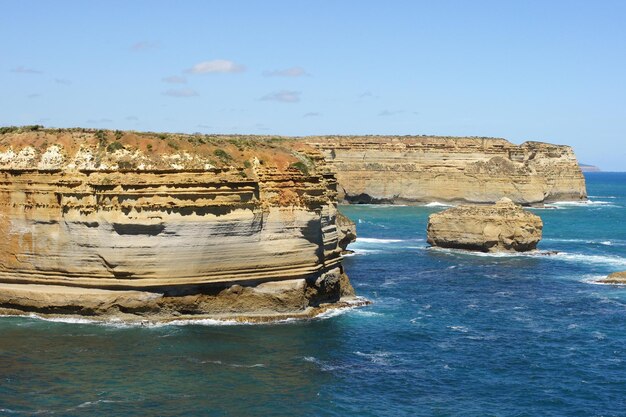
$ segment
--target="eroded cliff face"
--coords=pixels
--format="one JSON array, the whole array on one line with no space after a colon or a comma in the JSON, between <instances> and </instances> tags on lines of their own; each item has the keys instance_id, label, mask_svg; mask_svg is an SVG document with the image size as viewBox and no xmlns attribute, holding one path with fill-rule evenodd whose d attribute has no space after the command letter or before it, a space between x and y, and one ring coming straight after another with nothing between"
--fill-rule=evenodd
<instances>
[{"instance_id":1,"label":"eroded cliff face","mask_svg":"<svg viewBox=\"0 0 626 417\"><path fill-rule=\"evenodd\" d=\"M353 203L411 203L452 202L493 203L506 196L516 203L526 205L535 205L553 201L587 199L585 181L571 147L535 142L527 142L517 147L504 139L482 138L419 137L390 137L365 136L361 137L306 137L307 143L324 153L326 160L336 168L340 198Z\"/></svg>"},{"instance_id":2,"label":"eroded cliff face","mask_svg":"<svg viewBox=\"0 0 626 417\"><path fill-rule=\"evenodd\" d=\"M73 314L122 317L129 319L170 319L178 317L212 317L260 320L312 315L355 294L342 269L336 222L336 182L333 173L328 171L320 155L300 143L287 145L265 141L184 136L166 138L147 134L48 130L35 132L12 132L0 136L0 263L0 311L14 313Z\"/></svg>"}]
</instances>

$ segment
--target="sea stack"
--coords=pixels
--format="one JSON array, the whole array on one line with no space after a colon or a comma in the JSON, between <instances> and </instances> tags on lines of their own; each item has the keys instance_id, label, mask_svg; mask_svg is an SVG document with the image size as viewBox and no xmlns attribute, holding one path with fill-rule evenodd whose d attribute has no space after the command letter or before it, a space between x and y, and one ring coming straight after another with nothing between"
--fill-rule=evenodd
<instances>
[{"instance_id":1,"label":"sea stack","mask_svg":"<svg viewBox=\"0 0 626 417\"><path fill-rule=\"evenodd\" d=\"M534 250L541 239L543 224L541 218L517 205L507 198L503 198L493 205L463 205L433 214L429 218L427 229L428 243L437 247L461 249L484 252L521 252Z\"/></svg>"}]
</instances>

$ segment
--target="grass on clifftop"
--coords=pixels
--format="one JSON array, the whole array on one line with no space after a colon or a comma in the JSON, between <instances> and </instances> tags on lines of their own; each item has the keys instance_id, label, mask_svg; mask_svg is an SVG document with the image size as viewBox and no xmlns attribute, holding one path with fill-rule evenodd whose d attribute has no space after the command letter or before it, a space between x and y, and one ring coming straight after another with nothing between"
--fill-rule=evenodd
<instances>
[{"instance_id":1,"label":"grass on clifftop","mask_svg":"<svg viewBox=\"0 0 626 417\"><path fill-rule=\"evenodd\" d=\"M234 167L247 170L251 168L251 162L255 157L265 166L285 170L302 159L300 152L315 153L313 149L302 142L274 136L244 135L214 135L142 132L78 128L56 129L48 129L38 125L18 127L14 126L0 127L0 151L5 152L11 148L15 154L28 147L33 148L36 155L42 155L51 145L59 145L63 153L71 159L81 148L95 149L98 161L132 169L147 160L153 167L181 166L186 169L206 169L207 165L217 167Z\"/></svg>"}]
</instances>

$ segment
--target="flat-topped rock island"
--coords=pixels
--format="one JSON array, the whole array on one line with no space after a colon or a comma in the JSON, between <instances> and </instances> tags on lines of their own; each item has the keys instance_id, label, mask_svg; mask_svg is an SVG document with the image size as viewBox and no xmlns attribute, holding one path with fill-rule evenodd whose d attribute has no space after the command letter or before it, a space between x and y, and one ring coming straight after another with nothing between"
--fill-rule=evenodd
<instances>
[{"instance_id":1,"label":"flat-topped rock island","mask_svg":"<svg viewBox=\"0 0 626 417\"><path fill-rule=\"evenodd\" d=\"M428 243L436 247L459 249L484 252L522 252L534 250L542 237L543 222L540 217L523 209L507 198L503 198L493 205L463 205L430 215L427 227Z\"/></svg>"}]
</instances>

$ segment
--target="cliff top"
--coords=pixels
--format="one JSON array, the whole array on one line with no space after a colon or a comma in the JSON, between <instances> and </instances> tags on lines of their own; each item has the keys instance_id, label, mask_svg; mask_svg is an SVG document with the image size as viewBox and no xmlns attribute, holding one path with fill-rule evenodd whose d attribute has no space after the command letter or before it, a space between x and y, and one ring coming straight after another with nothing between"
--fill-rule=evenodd
<instances>
[{"instance_id":1,"label":"cliff top","mask_svg":"<svg viewBox=\"0 0 626 417\"><path fill-rule=\"evenodd\" d=\"M202 170L229 168L247 169L257 160L262 165L281 171L294 167L303 171L313 167L317 152L301 141L290 141L285 138L268 136L213 135L121 131L74 128L66 129L47 129L40 126L0 127L0 169L48 169L111 170Z\"/></svg>"},{"instance_id":2,"label":"cliff top","mask_svg":"<svg viewBox=\"0 0 626 417\"><path fill-rule=\"evenodd\" d=\"M229 168L248 169L254 160L268 167L282 171L295 167L303 171L314 168L314 160L322 158L314 148L324 148L326 143L335 147L379 147L382 141L388 147L438 148L477 149L514 149L518 146L502 138L434 136L389 136L377 135L343 136L336 135L295 137L260 135L216 135L144 132L77 128L50 129L36 125L19 127L0 127L0 169L43 169L116 170L203 170ZM539 142L526 142L519 147L544 148L553 148L558 146Z\"/></svg>"}]
</instances>

